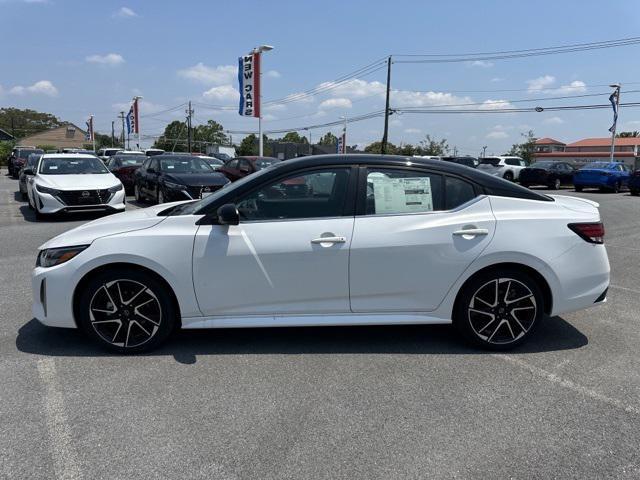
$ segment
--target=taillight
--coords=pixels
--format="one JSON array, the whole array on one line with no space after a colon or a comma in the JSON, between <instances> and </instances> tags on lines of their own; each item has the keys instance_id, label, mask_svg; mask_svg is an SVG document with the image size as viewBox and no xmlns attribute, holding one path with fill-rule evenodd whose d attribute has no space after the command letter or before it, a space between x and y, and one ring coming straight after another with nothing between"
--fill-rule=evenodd
<instances>
[{"instance_id":1,"label":"taillight","mask_svg":"<svg viewBox=\"0 0 640 480\"><path fill-rule=\"evenodd\" d=\"M599 244L604 243L604 239L605 231L603 223L599 222L597 223L576 223L568 224L568 227L586 241L590 243Z\"/></svg>"}]
</instances>

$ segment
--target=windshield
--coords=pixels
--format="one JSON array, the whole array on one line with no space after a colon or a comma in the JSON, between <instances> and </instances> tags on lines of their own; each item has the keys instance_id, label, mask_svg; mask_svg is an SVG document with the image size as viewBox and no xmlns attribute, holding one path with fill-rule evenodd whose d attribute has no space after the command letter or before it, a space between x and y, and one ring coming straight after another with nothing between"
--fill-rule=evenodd
<instances>
[{"instance_id":1,"label":"windshield","mask_svg":"<svg viewBox=\"0 0 640 480\"><path fill-rule=\"evenodd\" d=\"M488 157L490 158L484 158L480 161L480 165L485 165L498 166L500 163L500 159L498 158L494 158Z\"/></svg>"},{"instance_id":2,"label":"windshield","mask_svg":"<svg viewBox=\"0 0 640 480\"><path fill-rule=\"evenodd\" d=\"M30 154L28 158L26 164L26 166L31 167L33 167L32 168L36 166L41 156L41 154Z\"/></svg>"},{"instance_id":3,"label":"windshield","mask_svg":"<svg viewBox=\"0 0 640 480\"><path fill-rule=\"evenodd\" d=\"M225 162L232 159L233 158L229 155L225 153L218 153L213 155L224 162Z\"/></svg>"},{"instance_id":4,"label":"windshield","mask_svg":"<svg viewBox=\"0 0 640 480\"><path fill-rule=\"evenodd\" d=\"M256 171L264 169L279 162L279 160L275 159L259 159L255 160L255 165Z\"/></svg>"},{"instance_id":5,"label":"windshield","mask_svg":"<svg viewBox=\"0 0 640 480\"><path fill-rule=\"evenodd\" d=\"M208 163L201 159L196 157L176 157L174 158L164 158L160 160L160 170L164 173L205 173L213 171L213 170Z\"/></svg>"},{"instance_id":6,"label":"windshield","mask_svg":"<svg viewBox=\"0 0 640 480\"><path fill-rule=\"evenodd\" d=\"M219 189L210 195L200 200L179 205L172 210L168 215L191 215L205 208L212 203L216 202L221 196L241 187L246 183L256 181L258 181L260 177L268 172L278 164L274 163L272 166L264 169L251 175L246 176L237 181L230 183Z\"/></svg>"},{"instance_id":7,"label":"windshield","mask_svg":"<svg viewBox=\"0 0 640 480\"><path fill-rule=\"evenodd\" d=\"M210 158L203 159L215 170L219 168L224 165L224 162L220 160L217 158L210 157Z\"/></svg>"},{"instance_id":8,"label":"windshield","mask_svg":"<svg viewBox=\"0 0 640 480\"><path fill-rule=\"evenodd\" d=\"M109 172L102 161L96 157L90 158L82 158L51 157L43 159L40 164L39 173L46 175L84 174L107 174Z\"/></svg>"},{"instance_id":9,"label":"windshield","mask_svg":"<svg viewBox=\"0 0 640 480\"><path fill-rule=\"evenodd\" d=\"M22 158L27 158L32 154L43 154L44 152L43 150L39 149L18 149L16 155L17 157Z\"/></svg>"},{"instance_id":10,"label":"windshield","mask_svg":"<svg viewBox=\"0 0 640 480\"><path fill-rule=\"evenodd\" d=\"M118 155L114 157L115 161L119 163L121 166L139 166L143 163L146 158L144 156L136 155L132 155L122 156Z\"/></svg>"},{"instance_id":11,"label":"windshield","mask_svg":"<svg viewBox=\"0 0 640 480\"><path fill-rule=\"evenodd\" d=\"M606 162L596 162L589 164L585 165L582 169L607 169L612 168L616 165Z\"/></svg>"}]
</instances>

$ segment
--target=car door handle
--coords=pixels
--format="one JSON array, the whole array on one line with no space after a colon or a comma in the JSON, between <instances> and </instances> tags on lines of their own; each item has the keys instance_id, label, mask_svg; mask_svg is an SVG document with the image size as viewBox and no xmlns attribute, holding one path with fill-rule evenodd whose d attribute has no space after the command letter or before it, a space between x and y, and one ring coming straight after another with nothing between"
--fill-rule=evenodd
<instances>
[{"instance_id":1,"label":"car door handle","mask_svg":"<svg viewBox=\"0 0 640 480\"><path fill-rule=\"evenodd\" d=\"M460 236L469 236L488 235L489 232L488 229L478 228L472 228L470 229L466 229L458 230L453 232L453 235Z\"/></svg>"},{"instance_id":2,"label":"car door handle","mask_svg":"<svg viewBox=\"0 0 640 480\"><path fill-rule=\"evenodd\" d=\"M322 237L311 240L312 245L313 244L332 243L345 243L346 241L346 237L340 236L334 236L332 237Z\"/></svg>"}]
</instances>

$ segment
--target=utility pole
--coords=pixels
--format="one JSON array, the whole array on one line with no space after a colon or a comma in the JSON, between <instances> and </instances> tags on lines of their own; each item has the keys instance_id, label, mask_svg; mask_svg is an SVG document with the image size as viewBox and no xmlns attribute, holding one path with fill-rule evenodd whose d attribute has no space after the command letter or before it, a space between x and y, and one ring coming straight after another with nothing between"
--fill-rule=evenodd
<instances>
[{"instance_id":1,"label":"utility pole","mask_svg":"<svg viewBox=\"0 0 640 480\"><path fill-rule=\"evenodd\" d=\"M482 153L482 158L485 158L486 154L486 152L487 146L483 146L482 149L483 150Z\"/></svg>"},{"instance_id":2,"label":"utility pole","mask_svg":"<svg viewBox=\"0 0 640 480\"><path fill-rule=\"evenodd\" d=\"M391 70L392 57L390 55L387 59L387 74L386 95L385 112L384 127L384 131L382 140L381 145L381 154L386 154L388 139L388 126L390 111L390 92Z\"/></svg>"},{"instance_id":3,"label":"utility pole","mask_svg":"<svg viewBox=\"0 0 640 480\"><path fill-rule=\"evenodd\" d=\"M454 146L454 153L453 151L454 155L452 156L457 157L457 148L458 147Z\"/></svg>"},{"instance_id":4,"label":"utility pole","mask_svg":"<svg viewBox=\"0 0 640 480\"><path fill-rule=\"evenodd\" d=\"M125 145L125 112L123 111L121 111L118 118L120 118L122 123L121 137L121 141L124 149Z\"/></svg>"},{"instance_id":5,"label":"utility pole","mask_svg":"<svg viewBox=\"0 0 640 480\"><path fill-rule=\"evenodd\" d=\"M189 101L188 104L188 109L186 110L187 116L186 118L187 122L187 149L190 154L191 151L191 146L192 142L191 137L192 113L193 115L194 111L191 107L191 101Z\"/></svg>"},{"instance_id":6,"label":"utility pole","mask_svg":"<svg viewBox=\"0 0 640 480\"><path fill-rule=\"evenodd\" d=\"M112 147L116 146L115 145L115 131L114 129L115 121L112 120L111 125L112 126L111 133L111 139Z\"/></svg>"},{"instance_id":7,"label":"utility pole","mask_svg":"<svg viewBox=\"0 0 640 480\"><path fill-rule=\"evenodd\" d=\"M617 120L619 105L621 84L613 84L609 87L615 88L614 92L610 98L611 101L615 100L614 121L612 127L609 129L612 134L611 141L610 158L610 162L614 162L615 139L617 127Z\"/></svg>"}]
</instances>

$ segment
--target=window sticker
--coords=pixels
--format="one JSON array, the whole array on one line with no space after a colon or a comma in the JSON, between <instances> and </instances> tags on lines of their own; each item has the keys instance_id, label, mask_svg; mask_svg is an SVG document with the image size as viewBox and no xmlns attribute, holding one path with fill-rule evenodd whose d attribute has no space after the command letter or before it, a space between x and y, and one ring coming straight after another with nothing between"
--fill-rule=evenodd
<instances>
[{"instance_id":1,"label":"window sticker","mask_svg":"<svg viewBox=\"0 0 640 480\"><path fill-rule=\"evenodd\" d=\"M58 168L58 166L56 165L51 165L47 168L50 170L57 170Z\"/></svg>"},{"instance_id":2,"label":"window sticker","mask_svg":"<svg viewBox=\"0 0 640 480\"><path fill-rule=\"evenodd\" d=\"M384 176L375 176L371 175L370 180L372 181L374 193L375 209L376 214L403 213L422 212L433 211L433 203L430 177L400 178L391 178Z\"/></svg>"}]
</instances>

